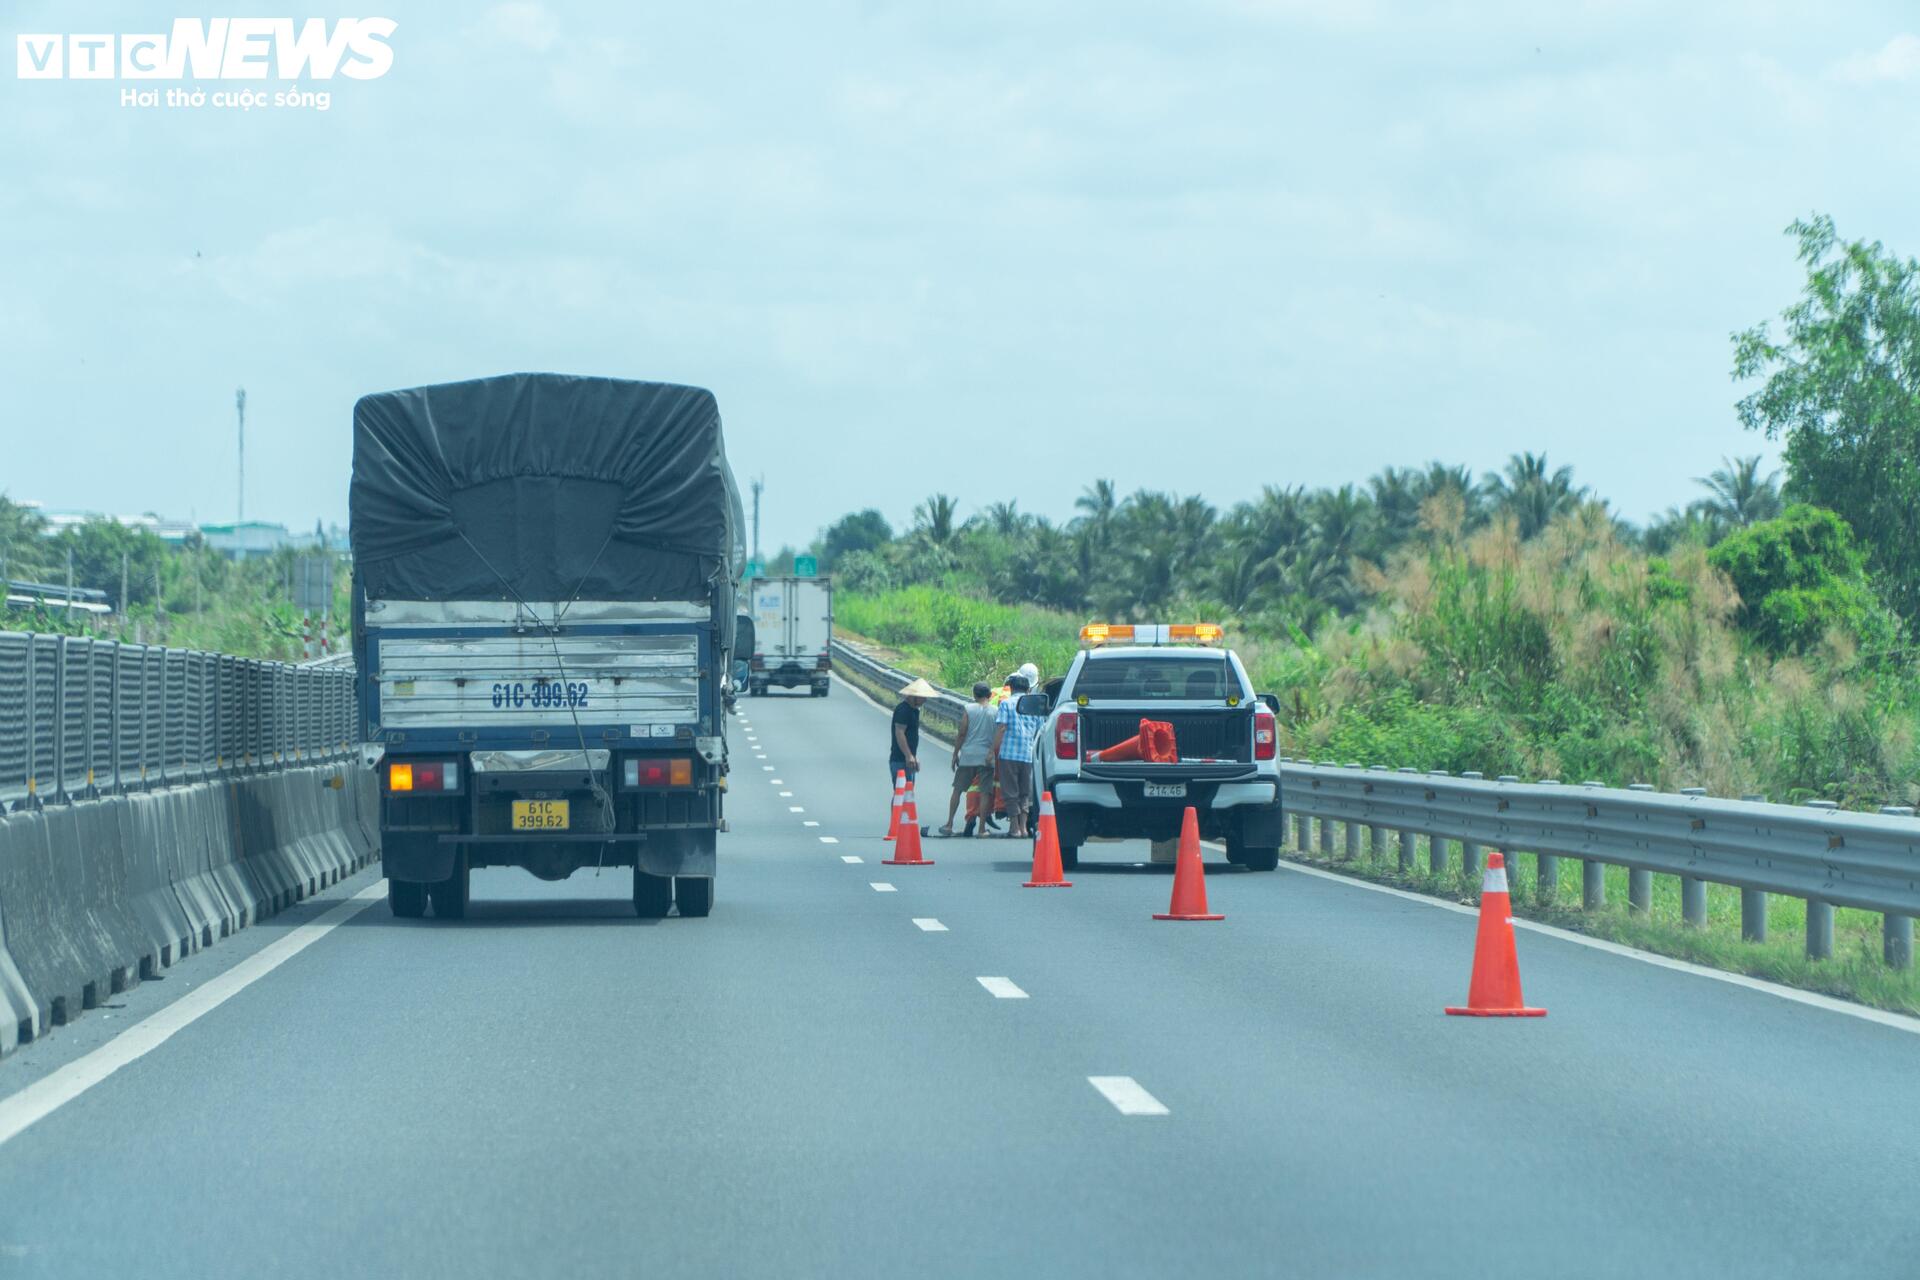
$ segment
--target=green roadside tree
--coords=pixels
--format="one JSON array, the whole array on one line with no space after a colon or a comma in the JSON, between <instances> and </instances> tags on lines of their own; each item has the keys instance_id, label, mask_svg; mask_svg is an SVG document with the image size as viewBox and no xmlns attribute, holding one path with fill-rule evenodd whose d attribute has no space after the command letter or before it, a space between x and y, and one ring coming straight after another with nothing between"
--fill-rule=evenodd
<instances>
[{"instance_id":1,"label":"green roadside tree","mask_svg":"<svg viewBox=\"0 0 1920 1280\"><path fill-rule=\"evenodd\" d=\"M1831 218L1822 214L1789 225L1808 276L1801 298L1782 313L1778 339L1765 322L1733 335L1735 379L1765 378L1764 383L1737 404L1743 425L1785 439L1786 498L1830 508L1843 518L1861 542L1885 600L1911 625L1920 623L1920 261L1892 256L1879 242L1840 241Z\"/></svg>"},{"instance_id":2,"label":"green roadside tree","mask_svg":"<svg viewBox=\"0 0 1920 1280\"><path fill-rule=\"evenodd\" d=\"M1893 641L1896 625L1873 588L1863 556L1844 520L1832 511L1805 504L1793 504L1777 519L1761 522L1730 534L1709 552L1709 563L1729 577L1741 599L1737 621L1761 644L1775 653L1802 653L1821 643L1828 634L1838 629L1871 651L1884 651Z\"/></svg>"}]
</instances>

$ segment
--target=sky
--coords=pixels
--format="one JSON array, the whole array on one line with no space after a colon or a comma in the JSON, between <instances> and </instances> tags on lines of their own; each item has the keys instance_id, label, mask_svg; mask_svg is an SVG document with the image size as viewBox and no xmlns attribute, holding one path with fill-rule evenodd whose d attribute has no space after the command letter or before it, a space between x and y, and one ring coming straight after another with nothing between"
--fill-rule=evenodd
<instances>
[{"instance_id":1,"label":"sky","mask_svg":"<svg viewBox=\"0 0 1920 1280\"><path fill-rule=\"evenodd\" d=\"M1904 3L1314 3L1309 0L736 4L303 5L297 15L391 17L392 69L377 80L329 80L330 109L121 106L129 81L16 79L17 34L164 31L151 6L77 2L0 4L0 493L48 506L226 521L236 513L234 389L248 390L246 514L299 527L346 520L353 400L370 391L514 371L545 370L700 383L717 393L736 474L765 476L763 549L806 542L845 511L876 506L898 527L935 490L1064 519L1091 480L1200 493L1223 509L1269 485L1335 485L1432 458L1489 471L1517 450L1543 451L1636 521L1690 499L1723 456L1777 450L1737 424L1729 335L1789 306L1804 276L1783 229L1794 217L1829 212L1842 233L1920 255L1913 159L1920 130L1920 14Z\"/></svg>"}]
</instances>

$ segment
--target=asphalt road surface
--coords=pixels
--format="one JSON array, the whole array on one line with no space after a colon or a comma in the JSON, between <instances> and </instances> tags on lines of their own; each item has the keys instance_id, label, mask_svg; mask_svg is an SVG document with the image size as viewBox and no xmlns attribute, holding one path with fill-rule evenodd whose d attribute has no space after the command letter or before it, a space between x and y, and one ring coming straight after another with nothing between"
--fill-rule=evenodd
<instances>
[{"instance_id":1,"label":"asphalt road surface","mask_svg":"<svg viewBox=\"0 0 1920 1280\"><path fill-rule=\"evenodd\" d=\"M1170 880L1137 843L1090 846L1071 890L1025 891L1028 848L1005 840L929 840L934 867L885 867L884 715L840 684L830 697L744 700L716 908L710 920L636 920L624 871L545 884L515 870L476 873L472 919L447 924L336 905L379 885L374 873L198 956L0 1064L0 1095L53 1088L143 1017L202 1015L0 1142L0 1276L1185 1276L1893 1276L1919 1273L1920 1035L1529 932L1519 937L1526 992L1545 1020L1447 1019L1441 1009L1464 998L1475 922L1468 916L1318 876L1208 868L1216 924L1156 923ZM935 827L946 757L929 748L925 807Z\"/></svg>"}]
</instances>

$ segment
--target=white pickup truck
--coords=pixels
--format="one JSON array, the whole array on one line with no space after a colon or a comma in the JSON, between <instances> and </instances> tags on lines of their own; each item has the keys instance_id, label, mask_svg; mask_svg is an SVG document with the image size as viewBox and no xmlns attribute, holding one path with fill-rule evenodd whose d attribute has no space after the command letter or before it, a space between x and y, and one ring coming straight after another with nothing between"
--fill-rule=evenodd
<instances>
[{"instance_id":1,"label":"white pickup truck","mask_svg":"<svg viewBox=\"0 0 1920 1280\"><path fill-rule=\"evenodd\" d=\"M1046 717L1035 751L1035 793L1052 792L1063 865L1076 866L1081 845L1091 836L1164 840L1178 836L1185 807L1195 807L1202 837L1224 839L1230 861L1253 870L1274 870L1284 827L1274 699L1256 696L1243 665L1232 651L1212 646L1221 630L1211 624L1136 626L1091 624L1081 632L1084 645L1055 690L1024 695L1019 710ZM1139 734L1142 719L1172 725L1177 760L1102 760L1098 754Z\"/></svg>"}]
</instances>

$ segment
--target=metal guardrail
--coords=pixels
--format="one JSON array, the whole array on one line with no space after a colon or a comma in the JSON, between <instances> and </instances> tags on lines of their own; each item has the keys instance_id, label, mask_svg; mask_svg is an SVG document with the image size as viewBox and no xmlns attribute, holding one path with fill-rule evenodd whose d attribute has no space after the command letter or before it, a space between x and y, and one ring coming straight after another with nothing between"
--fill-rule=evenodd
<instances>
[{"instance_id":1,"label":"metal guardrail","mask_svg":"<svg viewBox=\"0 0 1920 1280\"><path fill-rule=\"evenodd\" d=\"M1742 936L1757 942L1766 937L1767 895L1780 894L1806 901L1806 952L1815 959L1832 955L1834 907L1850 907L1883 914L1883 959L1902 969L1912 963L1913 917L1920 914L1920 822L1909 807L1888 806L1876 814L1841 811L1824 801L1802 806L1709 797L1697 789L1670 795L1644 787L1616 788L1465 775L1282 760L1283 802L1291 818L1295 849L1349 858L1368 857L1396 856L1399 871L1416 872L1423 840L1429 875L1478 874L1484 849L1537 856L1537 890L1544 898L1556 894L1561 859L1582 863L1582 903L1587 910L1605 906L1605 867L1629 869L1629 907L1642 912L1651 906L1651 875L1666 874L1680 878L1683 919L1694 926L1707 923L1706 883L1736 886L1742 890ZM834 658L894 688L910 677L837 640ZM958 695L946 690L925 709L957 723Z\"/></svg>"},{"instance_id":2,"label":"metal guardrail","mask_svg":"<svg viewBox=\"0 0 1920 1280\"><path fill-rule=\"evenodd\" d=\"M342 755L351 750L358 733L352 668L311 667L197 651L65 635L0 632L0 811L279 767Z\"/></svg>"}]
</instances>

